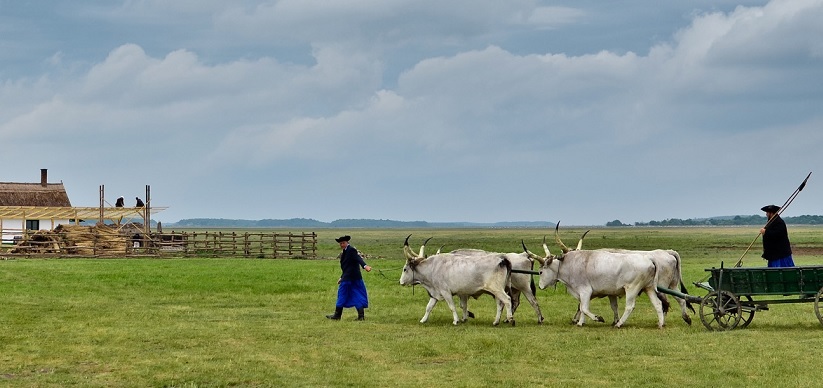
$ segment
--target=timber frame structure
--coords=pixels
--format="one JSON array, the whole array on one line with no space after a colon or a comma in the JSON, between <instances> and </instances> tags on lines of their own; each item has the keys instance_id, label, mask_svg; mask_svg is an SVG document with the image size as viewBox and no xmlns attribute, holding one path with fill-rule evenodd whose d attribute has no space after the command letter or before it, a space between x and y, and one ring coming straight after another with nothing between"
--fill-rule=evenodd
<instances>
[{"instance_id":1,"label":"timber frame structure","mask_svg":"<svg viewBox=\"0 0 823 388\"><path fill-rule=\"evenodd\" d=\"M167 209L167 207L151 207L150 186L146 184L146 199L144 207L113 207L105 201L105 189L103 184L99 186L100 199L99 207L61 207L39 206L0 206L0 236L4 231L18 233L25 238L36 230L18 229L11 230L3 228L3 219L29 219L52 220L51 230L57 227L55 220L70 220L70 223L77 225L81 222L96 219L98 224L102 224L108 221L117 225L125 225L137 221L143 225L143 231L146 235L150 234L151 215Z\"/></svg>"}]
</instances>

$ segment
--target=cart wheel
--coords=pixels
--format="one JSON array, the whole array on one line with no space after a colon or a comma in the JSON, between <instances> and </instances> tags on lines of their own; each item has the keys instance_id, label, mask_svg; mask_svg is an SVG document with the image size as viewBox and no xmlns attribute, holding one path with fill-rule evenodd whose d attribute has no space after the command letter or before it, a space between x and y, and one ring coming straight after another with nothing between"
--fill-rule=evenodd
<instances>
[{"instance_id":1,"label":"cart wheel","mask_svg":"<svg viewBox=\"0 0 823 388\"><path fill-rule=\"evenodd\" d=\"M748 295L744 295L740 297L741 303L741 323L740 327L743 328L747 327L753 319L756 311L756 307L754 306L753 299ZM746 304L751 307L743 308L742 305L742 299L745 299Z\"/></svg>"},{"instance_id":2,"label":"cart wheel","mask_svg":"<svg viewBox=\"0 0 823 388\"><path fill-rule=\"evenodd\" d=\"M823 324L823 311L821 311L821 300L823 300L823 288L821 288L815 296L814 303L814 307L815 313L819 321Z\"/></svg>"},{"instance_id":3,"label":"cart wheel","mask_svg":"<svg viewBox=\"0 0 823 388\"><path fill-rule=\"evenodd\" d=\"M728 291L721 290L710 293L701 300L700 311L700 317L702 322L707 329L718 331L732 330L740 323L741 317L741 307L736 297Z\"/></svg>"}]
</instances>

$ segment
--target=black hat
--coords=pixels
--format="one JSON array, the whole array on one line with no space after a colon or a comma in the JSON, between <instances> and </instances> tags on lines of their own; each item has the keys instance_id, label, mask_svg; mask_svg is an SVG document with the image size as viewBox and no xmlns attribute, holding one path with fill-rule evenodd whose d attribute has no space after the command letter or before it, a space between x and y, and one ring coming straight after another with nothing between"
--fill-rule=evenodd
<instances>
[{"instance_id":1,"label":"black hat","mask_svg":"<svg viewBox=\"0 0 823 388\"><path fill-rule=\"evenodd\" d=\"M780 207L775 205L768 205L761 208L762 211L770 213L777 213L780 209Z\"/></svg>"},{"instance_id":2,"label":"black hat","mask_svg":"<svg viewBox=\"0 0 823 388\"><path fill-rule=\"evenodd\" d=\"M345 235L341 237L335 239L335 241L339 243L345 241L347 242L350 241L351 237L349 235Z\"/></svg>"}]
</instances>

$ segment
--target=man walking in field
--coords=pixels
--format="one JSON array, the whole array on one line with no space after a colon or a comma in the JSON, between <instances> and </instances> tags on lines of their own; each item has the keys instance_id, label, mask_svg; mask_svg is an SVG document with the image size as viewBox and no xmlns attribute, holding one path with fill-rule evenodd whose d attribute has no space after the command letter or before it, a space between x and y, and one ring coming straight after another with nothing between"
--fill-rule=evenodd
<instances>
[{"instance_id":1,"label":"man walking in field","mask_svg":"<svg viewBox=\"0 0 823 388\"><path fill-rule=\"evenodd\" d=\"M355 247L349 244L351 236L345 235L334 240L339 243L342 250L340 257L340 263L342 274L338 281L338 295L334 314L325 317L334 320L339 320L342 315L343 308L347 308L352 307L356 308L358 315L357 320L361 321L365 320L364 313L364 309L368 307L368 298L366 288L360 270L361 267L370 273L371 267L367 265Z\"/></svg>"}]
</instances>

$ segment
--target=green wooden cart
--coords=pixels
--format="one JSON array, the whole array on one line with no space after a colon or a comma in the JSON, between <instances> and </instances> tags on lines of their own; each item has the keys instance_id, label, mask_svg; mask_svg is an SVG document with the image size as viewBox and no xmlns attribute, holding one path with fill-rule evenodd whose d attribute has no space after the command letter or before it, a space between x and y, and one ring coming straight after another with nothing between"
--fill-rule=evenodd
<instances>
[{"instance_id":1,"label":"green wooden cart","mask_svg":"<svg viewBox=\"0 0 823 388\"><path fill-rule=\"evenodd\" d=\"M728 330L748 326L758 311L768 310L771 304L814 302L814 311L819 321L823 324L823 312L820 305L823 298L823 266L807 266L772 268L764 267L744 267L724 268L721 262L721 267L708 269L710 276L707 282L694 284L699 287L708 290L709 294L702 298L686 297L691 301L700 303L700 318L705 327L711 330Z\"/></svg>"}]
</instances>

